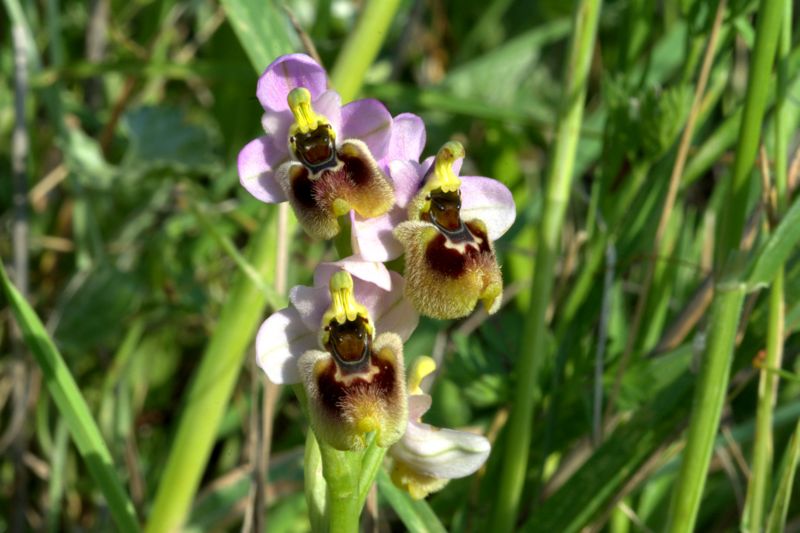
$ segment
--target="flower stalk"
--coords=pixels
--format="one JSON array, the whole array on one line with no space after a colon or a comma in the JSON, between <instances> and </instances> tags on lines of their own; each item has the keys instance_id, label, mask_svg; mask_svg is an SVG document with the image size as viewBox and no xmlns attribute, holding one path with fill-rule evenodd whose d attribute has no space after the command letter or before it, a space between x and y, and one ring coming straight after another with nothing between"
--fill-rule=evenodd
<instances>
[{"instance_id":1,"label":"flower stalk","mask_svg":"<svg viewBox=\"0 0 800 533\"><path fill-rule=\"evenodd\" d=\"M545 335L546 331L545 317L552 290L555 267L565 212L568 201L591 62L601 4L601 0L584 0L577 5L569 57L564 73L565 85L564 98L560 107L551 163L546 180L546 195L542 220L537 237L537 253L529 308L523 329L526 333L520 346L520 355L515 374L517 380L512 411L507 423L499 491L492 513L492 529L498 533L513 531L526 474L530 447L534 404L537 396L539 368L546 355Z\"/></svg>"}]
</instances>

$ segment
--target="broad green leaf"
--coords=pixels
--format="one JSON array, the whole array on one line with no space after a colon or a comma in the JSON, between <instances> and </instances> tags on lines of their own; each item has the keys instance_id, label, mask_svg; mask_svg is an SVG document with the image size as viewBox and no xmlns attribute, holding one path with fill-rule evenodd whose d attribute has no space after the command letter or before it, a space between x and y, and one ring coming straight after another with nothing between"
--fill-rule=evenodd
<instances>
[{"instance_id":1,"label":"broad green leaf","mask_svg":"<svg viewBox=\"0 0 800 533\"><path fill-rule=\"evenodd\" d=\"M772 280L781 266L785 263L800 241L800 199L795 202L784 216L776 229L758 251L751 265L747 279L748 290L752 292L769 284Z\"/></svg>"},{"instance_id":2,"label":"broad green leaf","mask_svg":"<svg viewBox=\"0 0 800 533\"><path fill-rule=\"evenodd\" d=\"M0 264L0 282L16 321L22 331L24 341L32 353L42 372L46 385L66 423L73 440L91 475L100 490L106 498L110 511L119 530L127 533L140 531L133 504L124 490L113 464L112 458L88 407L70 371L34 310L11 283L1 262Z\"/></svg>"},{"instance_id":3,"label":"broad green leaf","mask_svg":"<svg viewBox=\"0 0 800 533\"><path fill-rule=\"evenodd\" d=\"M409 532L414 533L446 533L445 529L434 512L425 500L414 500L408 493L394 485L385 470L381 469L378 474L377 480L379 495L387 501L397 514Z\"/></svg>"},{"instance_id":4,"label":"broad green leaf","mask_svg":"<svg viewBox=\"0 0 800 533\"><path fill-rule=\"evenodd\" d=\"M286 27L286 17L278 8L275 2L271 0L222 0L221 3L230 22L241 44L248 56L256 71L260 73L279 55L291 52L294 47L290 41Z\"/></svg>"}]
</instances>

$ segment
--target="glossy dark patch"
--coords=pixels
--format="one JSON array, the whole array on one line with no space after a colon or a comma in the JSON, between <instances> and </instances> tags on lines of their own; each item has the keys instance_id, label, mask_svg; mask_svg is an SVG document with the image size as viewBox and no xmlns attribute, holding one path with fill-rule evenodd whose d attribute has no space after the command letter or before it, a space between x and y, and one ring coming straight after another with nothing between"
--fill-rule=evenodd
<instances>
[{"instance_id":1,"label":"glossy dark patch","mask_svg":"<svg viewBox=\"0 0 800 533\"><path fill-rule=\"evenodd\" d=\"M314 197L314 183L309 178L309 172L305 167L299 166L293 166L290 170L290 183L293 195L298 202L302 205L309 208L313 208L317 207L316 201Z\"/></svg>"},{"instance_id":2,"label":"glossy dark patch","mask_svg":"<svg viewBox=\"0 0 800 533\"><path fill-rule=\"evenodd\" d=\"M462 229L462 224L460 216L461 202L461 197L459 191L448 192L446 193L440 189L436 189L430 193L430 209L427 213L432 223L442 230L448 233L457 232Z\"/></svg>"},{"instance_id":3,"label":"glossy dark patch","mask_svg":"<svg viewBox=\"0 0 800 533\"><path fill-rule=\"evenodd\" d=\"M392 363L380 358L372 351L369 358L370 363L378 368L378 372L373 375L370 380L359 378L353 378L348 387L336 380L336 365L335 361L330 361L322 372L317 376L317 385L320 397L320 402L331 416L339 417L341 413L341 406L350 393L355 393L360 389L371 389L380 397L390 400L395 395L396 377L396 371Z\"/></svg>"},{"instance_id":4,"label":"glossy dark patch","mask_svg":"<svg viewBox=\"0 0 800 533\"><path fill-rule=\"evenodd\" d=\"M315 173L326 168L330 168L336 164L336 158L335 143L333 138L332 131L329 125L321 125L311 132L305 133L297 133L294 137L295 154L299 161L308 167Z\"/></svg>"},{"instance_id":5,"label":"glossy dark patch","mask_svg":"<svg viewBox=\"0 0 800 533\"><path fill-rule=\"evenodd\" d=\"M334 321L328 326L329 340L325 347L327 351L333 355L345 374L366 371L371 350L371 339L368 331L367 322L360 316L353 321L347 321L343 324Z\"/></svg>"}]
</instances>

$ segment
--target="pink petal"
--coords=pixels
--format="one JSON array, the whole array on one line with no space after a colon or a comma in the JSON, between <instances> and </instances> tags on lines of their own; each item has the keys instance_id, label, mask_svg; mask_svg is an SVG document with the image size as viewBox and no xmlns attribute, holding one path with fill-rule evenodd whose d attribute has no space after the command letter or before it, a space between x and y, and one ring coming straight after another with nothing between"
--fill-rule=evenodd
<instances>
[{"instance_id":1,"label":"pink petal","mask_svg":"<svg viewBox=\"0 0 800 533\"><path fill-rule=\"evenodd\" d=\"M321 327L321 319L331 303L329 290L327 284L317 287L297 286L293 287L290 291L289 298L292 305L295 308L306 328L317 334Z\"/></svg>"},{"instance_id":2,"label":"pink petal","mask_svg":"<svg viewBox=\"0 0 800 533\"><path fill-rule=\"evenodd\" d=\"M462 220L480 219L486 224L489 238L494 241L504 234L513 224L516 214L515 206L512 194L508 188L499 181L485 177L473 176L461 176L462 205L461 214Z\"/></svg>"},{"instance_id":3,"label":"pink petal","mask_svg":"<svg viewBox=\"0 0 800 533\"><path fill-rule=\"evenodd\" d=\"M329 122L335 132L339 132L342 126L342 114L341 97L336 91L330 90L324 93L318 98L312 101L312 107L316 113L324 116Z\"/></svg>"},{"instance_id":4,"label":"pink petal","mask_svg":"<svg viewBox=\"0 0 800 533\"><path fill-rule=\"evenodd\" d=\"M373 157L378 161L383 158L388 148L392 130L392 117L384 105L376 99L364 99L349 103L342 108L341 140L353 138L363 141L368 147Z\"/></svg>"},{"instance_id":5,"label":"pink petal","mask_svg":"<svg viewBox=\"0 0 800 533\"><path fill-rule=\"evenodd\" d=\"M255 346L258 366L264 370L270 380L277 384L285 384L300 383L300 378L297 367L297 361L304 352L317 347L317 335L306 327L296 310L288 307L271 315L261 326L257 334Z\"/></svg>"},{"instance_id":6,"label":"pink petal","mask_svg":"<svg viewBox=\"0 0 800 533\"><path fill-rule=\"evenodd\" d=\"M248 192L263 202L276 203L286 201L286 197L282 189L274 177L274 171L280 163L281 159L285 159L285 155L278 153L274 148L268 137L262 136L248 143L240 152L238 156L238 167L240 182Z\"/></svg>"},{"instance_id":7,"label":"pink petal","mask_svg":"<svg viewBox=\"0 0 800 533\"><path fill-rule=\"evenodd\" d=\"M418 161L426 142L426 133L424 124L421 118L416 115L409 113L403 113L393 118L391 138L385 159L388 163L394 160L410 160L416 162Z\"/></svg>"},{"instance_id":8,"label":"pink petal","mask_svg":"<svg viewBox=\"0 0 800 533\"><path fill-rule=\"evenodd\" d=\"M354 211L351 211L351 242L354 252L358 254L363 258L370 261L386 262L400 257L404 251L402 245L397 241L392 232L394 227L407 219L407 209L396 205L387 214L377 217L366 219L357 215Z\"/></svg>"},{"instance_id":9,"label":"pink petal","mask_svg":"<svg viewBox=\"0 0 800 533\"><path fill-rule=\"evenodd\" d=\"M289 54L278 58L268 66L258 81L257 88L257 97L265 110L279 111L288 109L287 96L292 89L299 87L304 87L310 91L313 100L327 90L327 77L324 69L311 58L304 54Z\"/></svg>"},{"instance_id":10,"label":"pink petal","mask_svg":"<svg viewBox=\"0 0 800 533\"><path fill-rule=\"evenodd\" d=\"M387 292L391 289L392 281L389 272L381 262L377 262L373 260L368 260L358 255L354 255L336 262L320 263L314 271L314 285L317 287L327 287L331 277L334 273L340 270L344 270L350 273L354 278L371 283Z\"/></svg>"},{"instance_id":11,"label":"pink petal","mask_svg":"<svg viewBox=\"0 0 800 533\"><path fill-rule=\"evenodd\" d=\"M410 200L416 195L420 188L427 169L415 161L407 160L396 160L389 163L389 173L395 187L396 204L402 208L406 208Z\"/></svg>"},{"instance_id":12,"label":"pink petal","mask_svg":"<svg viewBox=\"0 0 800 533\"><path fill-rule=\"evenodd\" d=\"M392 288L390 292L385 294L371 307L365 303L370 310L376 325L376 333L389 332L397 333L404 342L411 336L419 321L418 313L404 296L404 290L405 282L401 275L395 272L390 272L392 280Z\"/></svg>"}]
</instances>

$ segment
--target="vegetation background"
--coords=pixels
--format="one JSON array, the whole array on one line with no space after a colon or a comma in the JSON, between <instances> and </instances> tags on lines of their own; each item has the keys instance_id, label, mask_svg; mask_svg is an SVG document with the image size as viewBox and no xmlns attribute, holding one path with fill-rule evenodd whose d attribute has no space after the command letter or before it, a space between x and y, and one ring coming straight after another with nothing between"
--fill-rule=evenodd
<instances>
[{"instance_id":1,"label":"vegetation background","mask_svg":"<svg viewBox=\"0 0 800 533\"><path fill-rule=\"evenodd\" d=\"M3 0L0 100L0 254L19 293L2 277L6 298L0 312L0 531L110 531L161 530L161 517L187 516L184 531L268 530L272 533L308 530L302 468L306 422L292 393L267 384L252 355L253 328L285 302L286 287L309 283L314 265L337 257L332 245L309 239L283 210L257 202L238 185L236 153L262 130L255 90L258 75L278 54L315 48L344 95L380 98L393 114L409 111L424 117L428 130L427 156L452 137L466 145L468 173L495 177L513 190L518 221L496 245L505 276L507 302L498 314L448 322L423 320L405 349L409 357L430 353L441 361L426 422L448 427L472 427L487 433L495 446L486 469L421 502L412 502L382 477L365 515L376 528L419 531L661 531L800 530L800 499L791 488L798 457L800 342L800 208L793 195L800 165L793 157L800 111L800 52L793 37L791 1L609 0L601 7L596 39L579 24L599 2L503 0L289 0L279 3L266 0ZM589 71L584 81L573 59L583 53ZM680 510L694 508L703 496L698 515L686 520ZM355 25L362 10L368 18L364 30Z\"/></svg>"}]
</instances>

